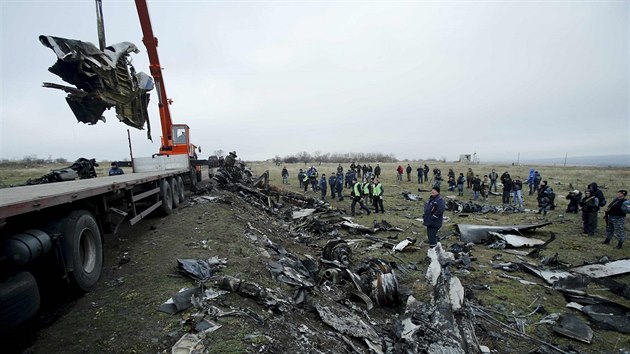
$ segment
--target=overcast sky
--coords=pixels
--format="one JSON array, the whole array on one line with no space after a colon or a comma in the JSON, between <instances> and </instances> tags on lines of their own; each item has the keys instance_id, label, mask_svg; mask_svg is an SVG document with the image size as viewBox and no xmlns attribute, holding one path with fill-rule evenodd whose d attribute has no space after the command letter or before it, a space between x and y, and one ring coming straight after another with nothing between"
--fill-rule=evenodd
<instances>
[{"instance_id":1,"label":"overcast sky","mask_svg":"<svg viewBox=\"0 0 630 354\"><path fill-rule=\"evenodd\" d=\"M192 142L202 146L204 159L215 150L234 151L244 160L259 160L301 152L370 152L393 153L398 159L437 158L456 160L461 153L477 153L481 161L526 159L568 156L630 154L629 93L629 1L213 1L148 1L159 53L174 121L190 125ZM93 0L65 1L1 0L1 77L0 158L21 158L28 155L74 158L123 159L129 156L126 128L130 129L135 156L148 156L158 151L160 130L156 96L153 92L150 110L154 144L146 140L146 131L131 129L117 120L113 109L105 113L108 122L90 126L77 122L60 91L41 87L42 82L66 83L46 70L57 60L53 52L37 41L40 34L83 40L98 44ZM134 1L103 1L107 43L134 42L142 52L131 55L137 71L150 72Z\"/></svg>"}]
</instances>

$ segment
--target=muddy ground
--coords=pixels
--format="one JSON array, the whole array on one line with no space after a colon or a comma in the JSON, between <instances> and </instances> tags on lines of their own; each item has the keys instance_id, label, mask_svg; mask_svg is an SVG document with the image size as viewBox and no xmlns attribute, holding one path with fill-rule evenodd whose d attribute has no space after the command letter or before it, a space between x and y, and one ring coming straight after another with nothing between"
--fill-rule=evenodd
<instances>
[{"instance_id":1,"label":"muddy ground","mask_svg":"<svg viewBox=\"0 0 630 354\"><path fill-rule=\"evenodd\" d=\"M195 286L196 282L177 272L177 258L206 259L215 256L228 260L217 276L228 275L272 289L289 303L280 310L234 293L228 293L213 300L213 305L225 311L235 311L235 315L219 317L215 314L205 316L223 327L206 335L203 352L212 353L267 353L316 352L335 353L370 352L363 342L349 336L343 336L323 322L310 304L290 304L296 288L271 278L267 264L280 257L273 249L265 246L265 238L283 246L288 252L302 259L308 255L318 258L331 235L316 235L297 230L295 222L285 219L283 214L272 215L242 198L242 194L216 188L204 195L219 197L213 201L194 201L193 195L170 216L148 218L132 228L124 226L117 236L105 239L105 263L101 280L93 291L84 295L69 294L56 284L43 291L59 295L48 299L41 314L25 329L17 330L8 342L11 352L40 353L60 352L69 353L147 353L170 352L172 347L185 333L192 332L198 311L192 308L174 315L158 311L159 306L181 289ZM588 353L608 353L630 351L630 335L591 326L595 332L592 344L587 344L560 336L552 331L550 325L534 324L548 314L567 312L565 299L541 280L523 272L510 273L539 284L527 286L498 275L504 272L492 268L492 261L519 261L518 257L479 245L473 252L473 265L469 271L458 275L466 288L469 303L486 309L503 324L510 326L510 314L528 314L539 305L544 308L526 317L526 333L537 340L515 334L499 325L477 318L475 330L479 343L498 353L557 352L543 345L549 343L565 352ZM410 294L420 301L430 301L431 290L425 280L427 265L425 231L420 222L412 220L421 216L423 202L407 202L398 195L400 190L417 188L415 183L399 187L387 182L386 189L392 197L385 204L388 211L383 215L359 215L354 221L366 225L384 219L405 231L401 232L380 232L373 235L394 243L409 237L418 240L418 251L393 254L389 247L372 247L376 242L365 240L353 246L352 260L356 263L375 257L403 264L411 271L398 275L399 286L404 298ZM619 250L600 244L601 239L589 240L580 235L581 222L578 216L560 212L550 213L546 220L554 222L552 228L559 236L542 254L548 257L559 251L563 261L580 266L584 260L593 262L606 255L612 259L628 257L630 248ZM396 320L404 310L404 304L365 310L365 303L340 293L337 300L370 322L381 336L390 338ZM458 241L453 225L457 222L497 224L515 224L545 221L534 212L505 215L462 216L446 214L452 219L439 231L443 244L450 245ZM595 288L594 292L628 306L630 302L607 291ZM343 239L362 239L364 235L341 230ZM349 210L350 200L346 198L343 202L334 201L331 206ZM542 229L534 235L546 241L549 231ZM207 281L206 288L219 289L214 281ZM310 292L309 299L319 299L318 290ZM492 197L489 203L499 204L501 197ZM567 255L581 254L582 259L562 255L565 249ZM622 276L615 279L627 283L630 277ZM298 191L294 183L285 189ZM275 176L271 181L281 185Z\"/></svg>"}]
</instances>

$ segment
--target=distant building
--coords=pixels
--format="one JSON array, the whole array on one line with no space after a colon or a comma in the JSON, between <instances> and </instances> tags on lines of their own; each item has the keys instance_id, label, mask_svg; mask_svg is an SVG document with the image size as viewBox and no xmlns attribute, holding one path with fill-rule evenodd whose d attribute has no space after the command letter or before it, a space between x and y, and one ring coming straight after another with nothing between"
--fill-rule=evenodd
<instances>
[{"instance_id":1,"label":"distant building","mask_svg":"<svg viewBox=\"0 0 630 354\"><path fill-rule=\"evenodd\" d=\"M471 162L472 156L471 154L460 154L459 157L459 162Z\"/></svg>"}]
</instances>

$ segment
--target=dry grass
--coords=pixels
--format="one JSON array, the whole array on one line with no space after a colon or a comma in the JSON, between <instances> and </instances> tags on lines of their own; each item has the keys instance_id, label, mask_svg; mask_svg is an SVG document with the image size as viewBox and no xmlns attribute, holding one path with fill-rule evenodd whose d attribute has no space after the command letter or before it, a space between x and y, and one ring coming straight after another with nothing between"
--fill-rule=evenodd
<instances>
[{"instance_id":1,"label":"dry grass","mask_svg":"<svg viewBox=\"0 0 630 354\"><path fill-rule=\"evenodd\" d=\"M601 244L605 232L602 211L595 238L588 238L581 234L582 223L580 214L568 214L564 212L568 203L563 197L572 189L584 190L589 183L596 182L602 189L609 202L615 198L617 189L629 189L630 168L595 168L591 167L480 165L428 162L430 169L439 167L444 176L450 167L458 174L471 167L477 175L488 174L494 167L499 175L507 169L513 177L520 176L525 182L531 168L537 169L557 193L556 210L550 211L546 218L534 212L511 214L460 215L447 212L450 221L445 223L439 233L443 244L450 245L458 241L456 223L492 225L507 225L550 221L554 224L539 230L532 236L546 240L553 231L557 238L540 255L549 257L557 254L561 262L575 266L597 261L605 255L614 260L630 256L630 244L619 251L610 245ZM559 292L551 290L542 280L522 272L509 274L539 283L538 286L524 285L515 280L498 277L503 272L492 268L493 264L499 262L522 262L517 256L478 245L473 251L474 260L472 273L459 275L466 286L488 284L491 290L473 291L476 303L507 313L530 313L538 303L548 312L566 313L574 311L564 308L567 302ZM423 277L426 267L425 256L427 240L426 232L420 221L413 220L422 216L423 202L411 202L403 199L401 192L406 191L419 194L426 200L429 192L418 192L418 188L429 189L429 184L418 185L415 170L420 163L412 162L412 182L397 182L395 170L399 163L387 163L381 164L381 180L385 188L385 203L386 214L361 215L356 217L356 221L367 226L382 219L406 230L397 239L414 238L424 242L420 252L398 254L399 259L418 264L419 271L412 274L411 279L402 279L401 283L410 288L418 298L426 298L426 290L423 284ZM528 317L528 332L544 340L562 345L571 345L583 352L611 352L630 345L630 335L624 335L613 331L597 330L592 344L588 345L560 337L552 332L549 327L531 325L542 318L542 313ZM272 184L300 193L296 174L300 168L309 168L301 164L286 165L290 175L289 185L282 185L280 172L283 166L276 166L271 163L250 163L251 167L259 174L269 169ZM360 251L356 258L373 257L391 258L389 249ZM591 286L588 291L604 296L630 307L630 301ZM350 211L349 189L344 189L345 200L341 202L327 198L332 206ZM335 171L337 164L323 164L317 167L320 174L324 172L328 176ZM536 199L525 191L525 208L537 209ZM492 205L501 205L501 196L491 196L486 203ZM534 348L534 344L524 343L524 347L516 347L511 343L512 349L517 351ZM457 198L456 193L447 191L443 182L442 193L444 197ZM630 283L630 275L613 277L619 282ZM472 192L465 189L464 201L472 199ZM630 235L630 222L626 222L626 235ZM537 259L524 259L532 263L537 263ZM310 189L306 194L315 195ZM342 165L345 171L350 165ZM405 168L407 163L400 163Z\"/></svg>"}]
</instances>

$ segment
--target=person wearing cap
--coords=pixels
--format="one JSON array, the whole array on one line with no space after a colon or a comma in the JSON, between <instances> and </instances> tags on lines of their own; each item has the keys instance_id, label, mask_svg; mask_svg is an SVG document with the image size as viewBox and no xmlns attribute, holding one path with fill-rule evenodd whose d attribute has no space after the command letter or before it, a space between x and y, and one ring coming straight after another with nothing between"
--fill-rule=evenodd
<instances>
[{"instance_id":1,"label":"person wearing cap","mask_svg":"<svg viewBox=\"0 0 630 354\"><path fill-rule=\"evenodd\" d=\"M352 200L351 207L351 215L355 217L355 207L358 202L359 204L361 209L362 209L366 211L369 216L371 212L369 208L366 207L362 200L362 187L361 183L357 182L356 176L352 182L353 182L353 186L351 194L353 198Z\"/></svg>"},{"instance_id":2,"label":"person wearing cap","mask_svg":"<svg viewBox=\"0 0 630 354\"><path fill-rule=\"evenodd\" d=\"M613 236L616 236L618 240L617 249L622 249L625 237L624 232L624 227L625 215L630 212L630 201L626 200L627 190L618 190L616 199L611 202L606 209L604 218L606 221L606 238L603 242L603 244L609 244Z\"/></svg>"},{"instance_id":3,"label":"person wearing cap","mask_svg":"<svg viewBox=\"0 0 630 354\"><path fill-rule=\"evenodd\" d=\"M431 191L431 195L424 207L423 221L423 225L427 227L427 233L429 241L429 247L432 248L436 246L438 241L437 234L442 225L443 219L443 214L445 210L445 203L440 194L440 187L434 186Z\"/></svg>"},{"instance_id":4,"label":"person wearing cap","mask_svg":"<svg viewBox=\"0 0 630 354\"><path fill-rule=\"evenodd\" d=\"M124 174L124 171L119 167L118 166L116 162L112 162L111 165L111 167L109 171L109 176L120 175Z\"/></svg>"}]
</instances>

